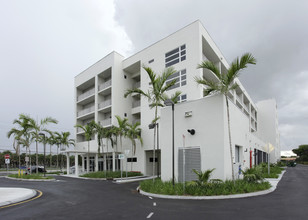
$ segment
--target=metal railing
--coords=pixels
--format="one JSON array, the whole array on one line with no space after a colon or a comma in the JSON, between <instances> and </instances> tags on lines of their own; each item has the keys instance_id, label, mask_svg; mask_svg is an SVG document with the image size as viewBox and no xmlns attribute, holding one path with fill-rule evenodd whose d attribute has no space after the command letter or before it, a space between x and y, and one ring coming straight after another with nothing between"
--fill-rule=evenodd
<instances>
[{"instance_id":1,"label":"metal railing","mask_svg":"<svg viewBox=\"0 0 308 220\"><path fill-rule=\"evenodd\" d=\"M103 101L103 102L98 104L98 109L101 109L111 105L112 103L111 99L110 99Z\"/></svg>"},{"instance_id":2,"label":"metal railing","mask_svg":"<svg viewBox=\"0 0 308 220\"><path fill-rule=\"evenodd\" d=\"M86 92L85 92L77 97L77 101L79 101L85 98L94 94L95 90L93 87L92 89L91 89Z\"/></svg>"},{"instance_id":3,"label":"metal railing","mask_svg":"<svg viewBox=\"0 0 308 220\"><path fill-rule=\"evenodd\" d=\"M112 79L108 80L98 86L98 91L100 91L111 86L112 82L111 80Z\"/></svg>"},{"instance_id":4,"label":"metal railing","mask_svg":"<svg viewBox=\"0 0 308 220\"><path fill-rule=\"evenodd\" d=\"M96 107L92 106L90 107L77 112L77 115L78 117L86 114L92 112L94 112L95 108Z\"/></svg>"}]
</instances>

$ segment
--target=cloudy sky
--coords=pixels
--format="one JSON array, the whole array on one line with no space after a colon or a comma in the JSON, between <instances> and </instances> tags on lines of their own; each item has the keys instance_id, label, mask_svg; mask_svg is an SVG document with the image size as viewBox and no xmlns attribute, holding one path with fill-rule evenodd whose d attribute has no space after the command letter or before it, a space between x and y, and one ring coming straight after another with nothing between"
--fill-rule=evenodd
<instances>
[{"instance_id":1,"label":"cloudy sky","mask_svg":"<svg viewBox=\"0 0 308 220\"><path fill-rule=\"evenodd\" d=\"M27 0L0 0L0 146L0 150L11 148L12 140L6 139L6 133L12 126L12 122L21 112L39 119L50 115L59 120L59 124L51 129L74 133L74 107L73 103L74 91L74 77L107 54L114 50L127 57L196 20L200 20L229 62L245 52L251 52L257 59L257 65L244 73L240 79L254 101L270 98L277 99L281 138L281 150L295 149L299 144L308 144L308 1L302 0L291 1L283 0L234 0L230 1L190 0L155 0L151 1L139 0Z\"/></svg>"}]
</instances>

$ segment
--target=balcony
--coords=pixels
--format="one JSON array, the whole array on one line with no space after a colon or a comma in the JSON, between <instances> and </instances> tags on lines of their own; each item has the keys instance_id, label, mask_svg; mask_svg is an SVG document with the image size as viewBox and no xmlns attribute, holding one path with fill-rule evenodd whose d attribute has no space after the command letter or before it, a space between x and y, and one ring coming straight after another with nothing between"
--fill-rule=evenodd
<instances>
[{"instance_id":1,"label":"balcony","mask_svg":"<svg viewBox=\"0 0 308 220\"><path fill-rule=\"evenodd\" d=\"M140 84L141 86L140 81L137 82L135 82L133 86L135 88L140 88Z\"/></svg>"},{"instance_id":2,"label":"balcony","mask_svg":"<svg viewBox=\"0 0 308 220\"><path fill-rule=\"evenodd\" d=\"M98 104L98 109L102 109L106 107L111 106L112 102L111 99L108 99L104 101L103 102Z\"/></svg>"},{"instance_id":3,"label":"balcony","mask_svg":"<svg viewBox=\"0 0 308 220\"><path fill-rule=\"evenodd\" d=\"M82 95L77 96L77 101L80 101L90 96L94 95L95 91L95 89L93 88L89 90L81 94Z\"/></svg>"},{"instance_id":4,"label":"balcony","mask_svg":"<svg viewBox=\"0 0 308 220\"><path fill-rule=\"evenodd\" d=\"M105 119L99 122L101 126L102 125L104 127L112 126L111 125L111 118L107 118L109 119Z\"/></svg>"},{"instance_id":5,"label":"balcony","mask_svg":"<svg viewBox=\"0 0 308 220\"><path fill-rule=\"evenodd\" d=\"M89 107L77 112L77 117L79 117L85 115L89 113L94 112L95 108L96 107L93 106Z\"/></svg>"},{"instance_id":6,"label":"balcony","mask_svg":"<svg viewBox=\"0 0 308 220\"><path fill-rule=\"evenodd\" d=\"M84 130L81 128L77 127L77 133L84 133Z\"/></svg>"},{"instance_id":7,"label":"balcony","mask_svg":"<svg viewBox=\"0 0 308 220\"><path fill-rule=\"evenodd\" d=\"M136 100L138 101L134 101L132 104L132 108L140 107L141 102L139 101L141 100Z\"/></svg>"},{"instance_id":8,"label":"balcony","mask_svg":"<svg viewBox=\"0 0 308 220\"><path fill-rule=\"evenodd\" d=\"M111 80L112 79L108 80L98 86L98 91L104 90L105 89L111 86L112 82Z\"/></svg>"}]
</instances>

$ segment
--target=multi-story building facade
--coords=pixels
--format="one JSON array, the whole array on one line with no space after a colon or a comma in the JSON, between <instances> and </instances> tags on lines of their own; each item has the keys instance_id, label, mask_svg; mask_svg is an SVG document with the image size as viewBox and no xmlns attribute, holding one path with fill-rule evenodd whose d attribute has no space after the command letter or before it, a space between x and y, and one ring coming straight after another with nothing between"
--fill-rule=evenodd
<instances>
[{"instance_id":1,"label":"multi-story building facade","mask_svg":"<svg viewBox=\"0 0 308 220\"><path fill-rule=\"evenodd\" d=\"M101 156L97 154L98 145L95 135L90 142L90 170L119 169L121 165L118 155L126 152L126 158L122 162L125 168L129 160L129 170L140 171L148 176L153 174L152 167L154 162L158 165L156 171L162 174L162 179L171 179L171 117L170 108L166 107L159 109L160 119L159 123L158 156L153 160L153 131L148 126L154 118L154 110L149 107L148 100L135 94L124 99L124 93L130 88L139 88L146 92L150 87L148 76L142 66L148 66L159 74L166 68L172 67L177 71L168 80L177 79L176 84L166 93L170 95L177 91L182 92L178 103L175 107L175 120L177 124L175 128L175 168L176 178L181 180L183 170L216 168L216 176L223 179L230 178L230 153L228 149L226 111L222 96L203 97L203 87L197 85L194 79L196 76L210 79L216 76L210 71L196 68L203 60L211 60L224 74L230 66L203 26L200 21L196 21L139 52L127 58L115 52L111 53L75 77L75 88L76 124L84 125L93 120L107 128L117 124L116 114L132 123L139 121L142 129L143 147L139 142L134 156L131 150L131 144L128 139L123 139L122 150L118 144L113 149L107 139L104 142ZM240 85L236 90L229 93L232 142L235 166L247 167L267 160L266 145L270 143L276 148L271 155L271 162L275 162L280 154L277 113L276 105L274 100L254 103L238 79L235 81ZM77 155L82 155L82 171L86 166L85 162L88 151L88 144L82 130L76 128L76 144L74 152L77 164L78 159ZM190 151L200 159L192 157L191 160L196 161L196 165L182 169L184 153ZM189 135L186 130L193 127L196 131L196 135ZM188 170L185 175L190 175ZM189 117L183 117L186 113ZM107 163L103 164L106 158Z\"/></svg>"}]
</instances>

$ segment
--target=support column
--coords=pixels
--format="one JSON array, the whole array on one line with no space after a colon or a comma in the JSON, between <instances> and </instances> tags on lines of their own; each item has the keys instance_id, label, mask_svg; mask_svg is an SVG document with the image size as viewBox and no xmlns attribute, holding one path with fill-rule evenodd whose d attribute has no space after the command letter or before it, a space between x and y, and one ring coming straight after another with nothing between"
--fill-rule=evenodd
<instances>
[{"instance_id":1,"label":"support column","mask_svg":"<svg viewBox=\"0 0 308 220\"><path fill-rule=\"evenodd\" d=\"M69 155L68 151L66 155L67 157L67 174L70 174L69 170L70 172L70 165L69 167L70 163Z\"/></svg>"},{"instance_id":2,"label":"support column","mask_svg":"<svg viewBox=\"0 0 308 220\"><path fill-rule=\"evenodd\" d=\"M95 157L95 170L97 173L98 169L98 155L96 152Z\"/></svg>"},{"instance_id":3,"label":"support column","mask_svg":"<svg viewBox=\"0 0 308 220\"><path fill-rule=\"evenodd\" d=\"M89 174L90 170L90 161L89 154L87 154L87 171Z\"/></svg>"},{"instance_id":4,"label":"support column","mask_svg":"<svg viewBox=\"0 0 308 220\"><path fill-rule=\"evenodd\" d=\"M75 153L75 175L78 176L79 176L79 172L78 159L78 153Z\"/></svg>"},{"instance_id":5,"label":"support column","mask_svg":"<svg viewBox=\"0 0 308 220\"><path fill-rule=\"evenodd\" d=\"M83 155L82 158L82 172L85 172L85 165L84 161L85 157Z\"/></svg>"},{"instance_id":6,"label":"support column","mask_svg":"<svg viewBox=\"0 0 308 220\"><path fill-rule=\"evenodd\" d=\"M113 152L112 155L112 161L113 167L113 171L115 171L115 152Z\"/></svg>"}]
</instances>

